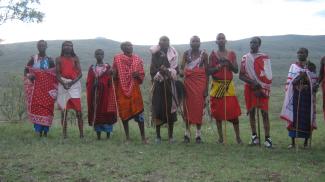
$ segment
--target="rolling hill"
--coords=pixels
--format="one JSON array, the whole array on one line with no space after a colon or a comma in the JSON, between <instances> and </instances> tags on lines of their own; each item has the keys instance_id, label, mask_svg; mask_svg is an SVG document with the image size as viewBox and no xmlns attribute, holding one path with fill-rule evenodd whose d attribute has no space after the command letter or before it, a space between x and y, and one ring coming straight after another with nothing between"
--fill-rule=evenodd
<instances>
[{"instance_id":1,"label":"rolling hill","mask_svg":"<svg viewBox=\"0 0 325 182\"><path fill-rule=\"evenodd\" d=\"M309 59L318 65L320 58L325 55L325 35L314 36L298 35L283 35L281 36L262 36L262 44L261 51L268 53L272 60L272 66L275 78L276 81L278 77L285 76L289 67L289 64L296 59L296 52L299 47L305 47L309 49ZM30 56L37 52L36 46L36 42L26 42L24 43L4 44L0 44L0 76L10 72L22 72L23 68ZM73 40L75 51L80 58L82 64L82 68L85 72L88 68L95 60L93 56L95 49L100 48L105 51L105 61L111 63L114 54L120 52L120 42L102 38L97 39L81 40ZM243 54L249 51L249 39L240 39L242 40L230 41L228 43L228 48L234 50L237 54L238 61ZM53 41L48 41L48 55L55 57L60 54L61 46L63 40L55 40ZM148 50L149 46L134 45L134 52L140 55L144 60L147 68L151 58ZM201 47L209 52L217 47L213 40L208 42L202 42ZM183 45L174 45L181 55L185 50L189 48L189 45L184 44Z\"/></svg>"}]
</instances>

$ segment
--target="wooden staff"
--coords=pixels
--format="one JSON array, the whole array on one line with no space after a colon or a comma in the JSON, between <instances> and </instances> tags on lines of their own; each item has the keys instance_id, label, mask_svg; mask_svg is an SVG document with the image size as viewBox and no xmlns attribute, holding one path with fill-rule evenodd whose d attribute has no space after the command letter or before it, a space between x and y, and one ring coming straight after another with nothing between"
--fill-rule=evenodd
<instances>
[{"instance_id":1,"label":"wooden staff","mask_svg":"<svg viewBox=\"0 0 325 182\"><path fill-rule=\"evenodd\" d=\"M296 136L295 138L299 137L298 136L298 132L299 126L298 128L299 124L298 125L299 121L299 114L300 102L301 92L302 82L300 79L299 83L298 96L297 110L296 115ZM295 145L296 151L297 153L298 151L298 145Z\"/></svg>"},{"instance_id":2,"label":"wooden staff","mask_svg":"<svg viewBox=\"0 0 325 182\"><path fill-rule=\"evenodd\" d=\"M223 68L224 72L224 85L226 88L225 87L225 92L223 96L224 98L224 115L225 119L224 132L224 144L228 143L227 142L227 110L226 106L227 108L226 101L227 86L226 73L226 67Z\"/></svg>"},{"instance_id":3,"label":"wooden staff","mask_svg":"<svg viewBox=\"0 0 325 182\"><path fill-rule=\"evenodd\" d=\"M166 119L168 132L168 138L170 141L169 134L170 130L169 125L168 110L167 101L167 92L166 94L167 90L166 87L166 83L165 76L163 81L164 85L164 94L165 108Z\"/></svg>"},{"instance_id":4,"label":"wooden staff","mask_svg":"<svg viewBox=\"0 0 325 182\"><path fill-rule=\"evenodd\" d=\"M185 119L189 130L190 138L191 136L191 132L190 125L188 117L188 112L187 101L187 97L184 102L186 111L186 118ZM184 120L184 115L183 118ZM187 128L186 129L187 131Z\"/></svg>"},{"instance_id":5,"label":"wooden staff","mask_svg":"<svg viewBox=\"0 0 325 182\"><path fill-rule=\"evenodd\" d=\"M97 109L97 97L98 83L98 78L99 77L95 76L95 83L97 83L95 86L94 99L93 105L94 103L93 110L93 117L92 124L95 131L95 124Z\"/></svg>"},{"instance_id":6,"label":"wooden staff","mask_svg":"<svg viewBox=\"0 0 325 182\"><path fill-rule=\"evenodd\" d=\"M122 128L121 124L122 120L121 122L118 121L120 117L119 114L118 106L117 102L117 98L116 94L115 87L113 79L113 78L112 76L111 81L113 89L113 93L115 98L115 102L117 117L117 122L121 123L119 124L120 128L120 132L122 135ZM121 137L122 142L123 140L123 138Z\"/></svg>"},{"instance_id":7,"label":"wooden staff","mask_svg":"<svg viewBox=\"0 0 325 182\"><path fill-rule=\"evenodd\" d=\"M258 132L259 146L260 147L261 147L261 143L260 132L260 123L259 110L260 112L259 105L259 97L255 97L257 98L257 101L256 106L257 104L256 110L257 118Z\"/></svg>"}]
</instances>

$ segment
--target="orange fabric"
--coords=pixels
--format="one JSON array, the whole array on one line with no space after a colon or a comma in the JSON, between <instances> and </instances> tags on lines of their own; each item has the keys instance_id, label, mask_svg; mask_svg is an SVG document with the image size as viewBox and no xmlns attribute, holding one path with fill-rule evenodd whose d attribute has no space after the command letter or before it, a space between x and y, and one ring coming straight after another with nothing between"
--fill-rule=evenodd
<instances>
[{"instance_id":1,"label":"orange fabric","mask_svg":"<svg viewBox=\"0 0 325 182\"><path fill-rule=\"evenodd\" d=\"M68 79L72 79L73 80L77 78L79 74L79 72L76 68L75 65L75 61L73 57L65 57L61 56L60 59L61 60L60 64L61 72L61 76Z\"/></svg>"},{"instance_id":2,"label":"orange fabric","mask_svg":"<svg viewBox=\"0 0 325 182\"><path fill-rule=\"evenodd\" d=\"M136 82L132 88L131 95L129 96L124 95L124 93L120 84L117 84L116 90L117 100L118 105L119 115L122 120L122 121L126 121L130 119L143 111L144 109L142 97L139 85Z\"/></svg>"},{"instance_id":3,"label":"orange fabric","mask_svg":"<svg viewBox=\"0 0 325 182\"><path fill-rule=\"evenodd\" d=\"M186 98L184 104L184 112L185 116L190 124L202 124L203 111L204 107L204 92L206 88L207 80L206 75L205 68L195 68L191 70L185 68L185 77L184 82L186 93Z\"/></svg>"},{"instance_id":4,"label":"orange fabric","mask_svg":"<svg viewBox=\"0 0 325 182\"><path fill-rule=\"evenodd\" d=\"M246 83L244 89L244 93L246 104L246 108L248 112L253 108L256 107L260 108L261 110L268 111L268 109L269 97L256 97L256 96L253 89L247 84Z\"/></svg>"}]
</instances>

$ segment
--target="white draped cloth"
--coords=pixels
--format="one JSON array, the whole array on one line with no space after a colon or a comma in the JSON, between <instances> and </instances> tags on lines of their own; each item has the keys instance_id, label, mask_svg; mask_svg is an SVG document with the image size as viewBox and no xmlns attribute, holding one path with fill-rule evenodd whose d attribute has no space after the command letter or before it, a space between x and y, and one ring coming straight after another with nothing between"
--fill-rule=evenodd
<instances>
[{"instance_id":1,"label":"white draped cloth","mask_svg":"<svg viewBox=\"0 0 325 182\"><path fill-rule=\"evenodd\" d=\"M66 90L63 86L63 85L59 83L58 87L58 91L57 102L61 110L67 109L66 108L67 103L70 98L81 98L81 82L80 80L73 84L70 89ZM73 80L61 77L62 80L66 83L70 82Z\"/></svg>"}]
</instances>

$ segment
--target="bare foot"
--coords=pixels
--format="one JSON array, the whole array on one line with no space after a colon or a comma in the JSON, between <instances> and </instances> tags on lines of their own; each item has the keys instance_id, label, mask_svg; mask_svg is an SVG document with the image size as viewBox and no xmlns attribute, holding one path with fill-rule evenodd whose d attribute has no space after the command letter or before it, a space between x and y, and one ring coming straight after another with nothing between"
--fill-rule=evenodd
<instances>
[{"instance_id":1,"label":"bare foot","mask_svg":"<svg viewBox=\"0 0 325 182\"><path fill-rule=\"evenodd\" d=\"M242 138L236 138L237 144L243 144L243 143L241 139Z\"/></svg>"},{"instance_id":2,"label":"bare foot","mask_svg":"<svg viewBox=\"0 0 325 182\"><path fill-rule=\"evenodd\" d=\"M291 149L295 148L295 145L293 144L291 144L286 148Z\"/></svg>"},{"instance_id":3,"label":"bare foot","mask_svg":"<svg viewBox=\"0 0 325 182\"><path fill-rule=\"evenodd\" d=\"M147 138L143 138L142 141L142 142L144 145L149 144L149 142Z\"/></svg>"},{"instance_id":4,"label":"bare foot","mask_svg":"<svg viewBox=\"0 0 325 182\"><path fill-rule=\"evenodd\" d=\"M217 142L220 144L224 144L223 138L219 138Z\"/></svg>"},{"instance_id":5,"label":"bare foot","mask_svg":"<svg viewBox=\"0 0 325 182\"><path fill-rule=\"evenodd\" d=\"M174 144L175 142L174 138L169 138L169 144Z\"/></svg>"}]
</instances>

